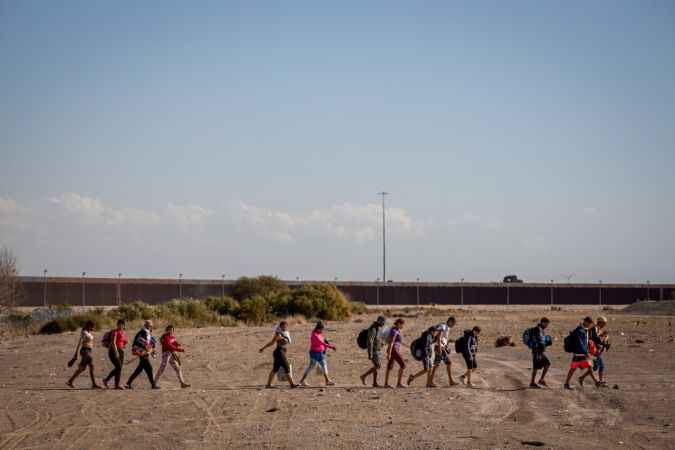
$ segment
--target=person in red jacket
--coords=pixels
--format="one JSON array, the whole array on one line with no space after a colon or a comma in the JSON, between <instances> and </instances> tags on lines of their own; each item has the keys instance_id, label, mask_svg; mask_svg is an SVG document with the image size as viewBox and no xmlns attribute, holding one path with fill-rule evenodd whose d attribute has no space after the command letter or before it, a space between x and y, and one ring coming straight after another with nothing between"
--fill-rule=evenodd
<instances>
[{"instance_id":1,"label":"person in red jacket","mask_svg":"<svg viewBox=\"0 0 675 450\"><path fill-rule=\"evenodd\" d=\"M167 363L171 364L171 365L176 372L182 388L190 387L190 385L185 382L182 372L180 360L177 354L186 351L176 340L174 333L174 328L172 325L168 325L165 330L165 333L161 336L160 341L162 348L162 356L160 366L155 377L155 385L159 387L159 380L166 367Z\"/></svg>"}]
</instances>

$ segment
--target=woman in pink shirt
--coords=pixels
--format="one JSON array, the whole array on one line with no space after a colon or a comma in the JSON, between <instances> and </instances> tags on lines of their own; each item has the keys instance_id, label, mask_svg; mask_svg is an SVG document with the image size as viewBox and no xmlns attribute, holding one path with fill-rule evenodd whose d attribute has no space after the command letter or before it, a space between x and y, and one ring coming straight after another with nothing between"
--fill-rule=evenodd
<instances>
[{"instance_id":1,"label":"woman in pink shirt","mask_svg":"<svg viewBox=\"0 0 675 450\"><path fill-rule=\"evenodd\" d=\"M316 325L310 336L310 349L309 353L310 361L300 381L300 386L308 386L305 380L311 370L318 364L324 376L326 386L332 386L335 384L328 376L328 371L326 357L325 355L328 348L336 350L335 346L331 344L323 337L322 332L324 328L324 325L320 320Z\"/></svg>"}]
</instances>

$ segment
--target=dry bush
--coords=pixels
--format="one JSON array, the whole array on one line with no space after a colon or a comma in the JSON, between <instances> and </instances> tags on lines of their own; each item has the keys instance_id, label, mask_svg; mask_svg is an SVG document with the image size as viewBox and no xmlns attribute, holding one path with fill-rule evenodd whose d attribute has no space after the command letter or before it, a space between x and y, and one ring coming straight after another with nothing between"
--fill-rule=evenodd
<instances>
[{"instance_id":1,"label":"dry bush","mask_svg":"<svg viewBox=\"0 0 675 450\"><path fill-rule=\"evenodd\" d=\"M15 256L11 250L3 247L0 251L0 310L8 308L14 305L19 294L21 286L18 274L17 261Z\"/></svg>"}]
</instances>

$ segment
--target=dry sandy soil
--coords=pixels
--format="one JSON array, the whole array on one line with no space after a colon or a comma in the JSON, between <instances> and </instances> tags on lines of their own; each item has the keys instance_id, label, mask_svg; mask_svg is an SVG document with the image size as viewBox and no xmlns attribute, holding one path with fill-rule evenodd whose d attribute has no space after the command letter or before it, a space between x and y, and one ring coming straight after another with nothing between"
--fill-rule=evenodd
<instances>
[{"instance_id":1,"label":"dry sandy soil","mask_svg":"<svg viewBox=\"0 0 675 450\"><path fill-rule=\"evenodd\" d=\"M561 349L562 338L588 311L569 309L545 312L552 320L551 333L557 340L549 355L553 363L548 390L529 390L530 353L522 346L494 348L496 335L512 335L519 344L522 329L535 323L542 310L457 310L458 323L454 336L476 323L483 328L479 358L479 383L475 388L447 386L446 374L439 371L439 389L424 389L419 379L408 389L385 390L361 386L358 375L368 367L365 352L356 348L355 335L375 317L375 313L329 324L325 334L338 345L338 351L329 355L329 365L338 386L322 388L318 374L310 375L311 388L288 389L287 385L271 390L261 389L271 365L271 350L259 355L257 349L271 337L271 326L178 330L177 335L189 350L183 360L186 375L193 388L181 390L170 368L165 374L160 391L150 391L146 378L139 378L134 391L91 391L85 375L76 381L77 390L63 386L72 369L65 367L76 342L77 334L10 339L0 343L0 449L87 449L315 448L422 449L445 448L530 448L539 441L542 448L675 448L675 352L673 316L640 316L608 311L613 347L605 357L610 388L600 389L588 386L571 392L561 390L568 359ZM307 360L306 350L311 324L292 320L291 332L295 340L289 351L296 377ZM408 343L430 324L442 322L446 316L397 310L392 312L408 316L404 335ZM111 368L103 348L95 349L96 370L100 378ZM453 372L458 377L464 364L458 355L453 355ZM404 350L412 371L420 367ZM125 379L134 365L124 368Z\"/></svg>"}]
</instances>

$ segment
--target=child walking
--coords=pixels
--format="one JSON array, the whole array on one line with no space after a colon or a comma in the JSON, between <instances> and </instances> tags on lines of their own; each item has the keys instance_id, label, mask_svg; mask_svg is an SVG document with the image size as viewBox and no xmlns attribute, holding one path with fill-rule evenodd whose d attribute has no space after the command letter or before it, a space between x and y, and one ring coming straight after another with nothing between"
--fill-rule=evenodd
<instances>
[{"instance_id":1,"label":"child walking","mask_svg":"<svg viewBox=\"0 0 675 450\"><path fill-rule=\"evenodd\" d=\"M475 326L470 330L465 330L463 338L459 339L460 344L458 349L461 353L466 363L467 371L459 378L463 383L472 388L471 375L478 367L476 357L478 349L478 337L481 331L480 326Z\"/></svg>"},{"instance_id":2,"label":"child walking","mask_svg":"<svg viewBox=\"0 0 675 450\"><path fill-rule=\"evenodd\" d=\"M390 372L393 368L395 363L399 365L398 378L396 388L406 388L407 386L402 383L403 374L406 366L400 352L400 348L402 341L402 336L401 332L405 322L401 317L394 322L392 329L391 328L388 340L389 341L387 353L388 364L385 377L385 388L391 388L389 381Z\"/></svg>"},{"instance_id":3,"label":"child walking","mask_svg":"<svg viewBox=\"0 0 675 450\"><path fill-rule=\"evenodd\" d=\"M310 385L304 381L311 370L318 364L323 374L326 386L333 386L335 383L329 378L326 357L326 353L327 349L331 349L335 351L336 347L327 341L322 334L324 327L323 322L319 321L316 325L310 336L309 364L304 373L300 381L300 385L305 387Z\"/></svg>"},{"instance_id":4,"label":"child walking","mask_svg":"<svg viewBox=\"0 0 675 450\"><path fill-rule=\"evenodd\" d=\"M175 371L178 377L182 389L190 387L190 384L186 383L183 376L180 359L177 353L183 353L185 350L176 340L174 333L174 328L172 325L168 325L165 329L165 333L160 337L160 341L162 348L162 354L160 366L155 376L155 385L159 387L159 380L165 369L168 362Z\"/></svg>"}]
</instances>

